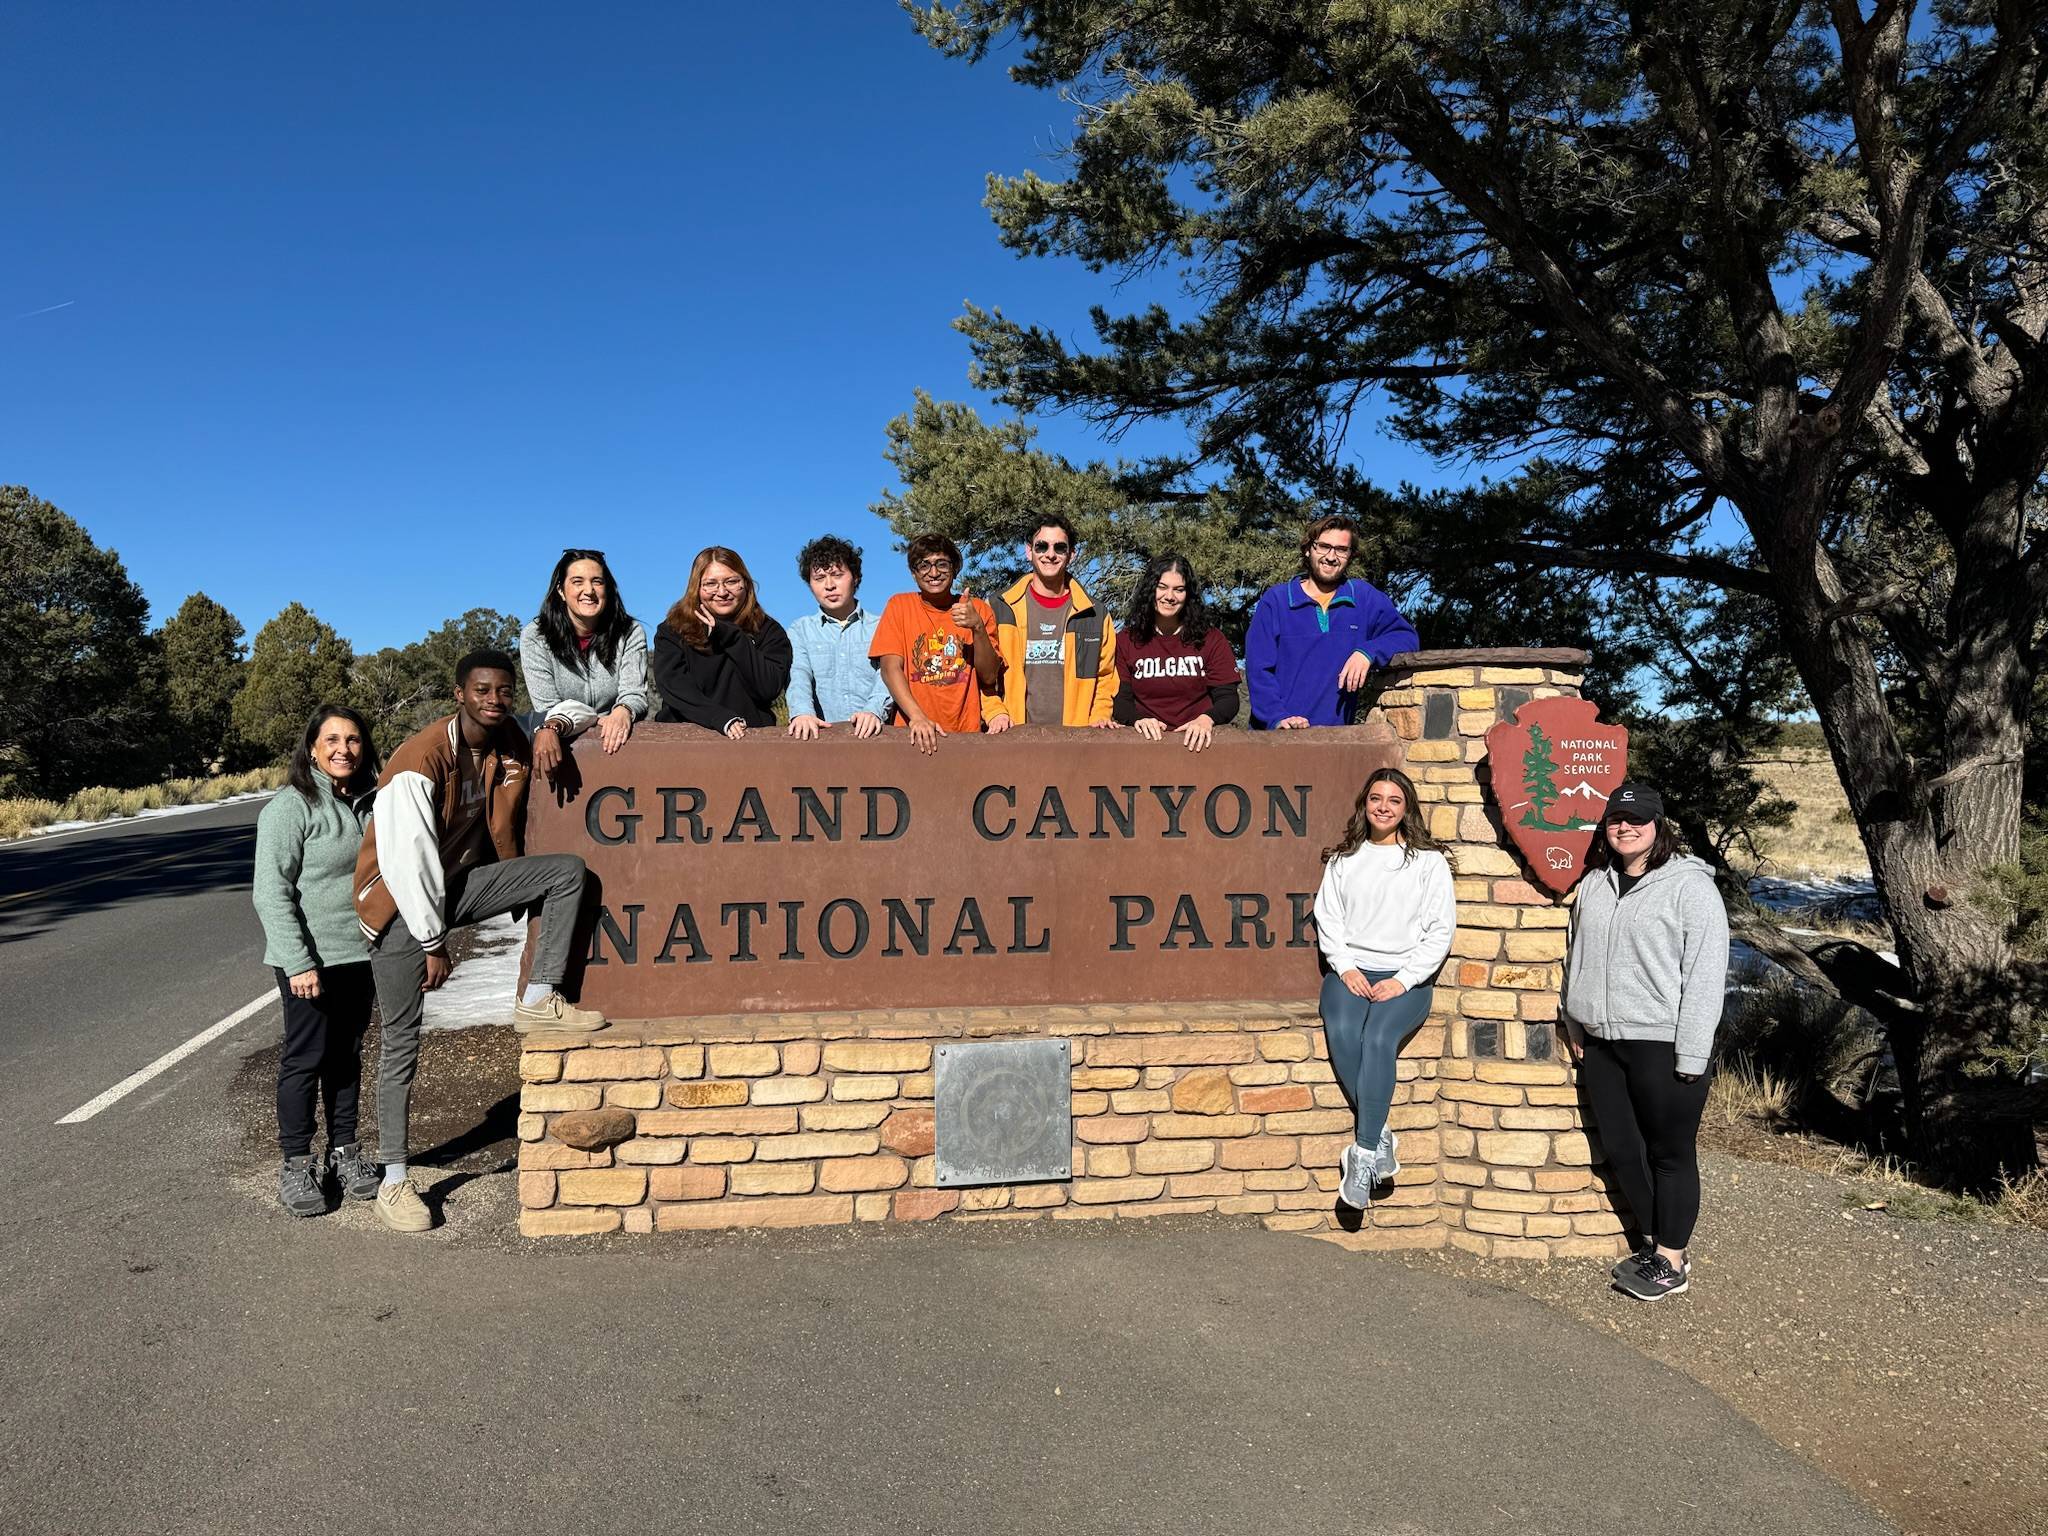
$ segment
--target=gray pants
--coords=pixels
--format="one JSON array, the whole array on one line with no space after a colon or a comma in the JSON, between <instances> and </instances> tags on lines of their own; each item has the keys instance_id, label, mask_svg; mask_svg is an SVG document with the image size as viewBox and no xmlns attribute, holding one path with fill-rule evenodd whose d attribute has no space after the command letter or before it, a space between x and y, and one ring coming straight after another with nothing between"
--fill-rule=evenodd
<instances>
[{"instance_id":1,"label":"gray pants","mask_svg":"<svg viewBox=\"0 0 2048 1536\"><path fill-rule=\"evenodd\" d=\"M444 903L447 931L521 909L539 909L540 934L529 982L553 986L565 979L573 954L579 910L587 879L584 861L574 854L534 855L479 866L451 879ZM410 1095L417 1068L424 999L426 955L400 915L371 948L371 963L381 1017L381 1052L376 1090L381 1162L406 1162Z\"/></svg>"}]
</instances>

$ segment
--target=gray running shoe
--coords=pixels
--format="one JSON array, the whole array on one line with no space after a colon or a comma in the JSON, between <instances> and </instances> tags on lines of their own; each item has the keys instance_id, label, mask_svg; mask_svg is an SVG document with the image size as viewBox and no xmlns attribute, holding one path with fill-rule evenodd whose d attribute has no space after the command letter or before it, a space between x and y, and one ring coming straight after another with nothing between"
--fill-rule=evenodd
<instances>
[{"instance_id":1,"label":"gray running shoe","mask_svg":"<svg viewBox=\"0 0 2048 1536\"><path fill-rule=\"evenodd\" d=\"M364 1158L358 1143L330 1147L327 1156L328 1167L346 1198L359 1201L375 1199L381 1184L381 1165Z\"/></svg>"},{"instance_id":2,"label":"gray running shoe","mask_svg":"<svg viewBox=\"0 0 2048 1536\"><path fill-rule=\"evenodd\" d=\"M1689 1287L1690 1265L1688 1260L1675 1267L1654 1249L1646 1260L1618 1276L1613 1287L1638 1300L1653 1301L1685 1293Z\"/></svg>"},{"instance_id":3,"label":"gray running shoe","mask_svg":"<svg viewBox=\"0 0 2048 1536\"><path fill-rule=\"evenodd\" d=\"M1621 1280L1625 1272L1638 1267L1648 1259L1655 1251L1655 1243L1646 1242L1643 1246L1618 1261L1610 1270L1611 1278L1617 1281Z\"/></svg>"},{"instance_id":4,"label":"gray running shoe","mask_svg":"<svg viewBox=\"0 0 2048 1536\"><path fill-rule=\"evenodd\" d=\"M279 1201L293 1216L310 1217L326 1213L327 1204L318 1166L308 1154L284 1159L279 1178Z\"/></svg>"},{"instance_id":5,"label":"gray running shoe","mask_svg":"<svg viewBox=\"0 0 2048 1536\"><path fill-rule=\"evenodd\" d=\"M1389 1129L1383 1129L1374 1157L1376 1182L1383 1183L1391 1182L1400 1170L1397 1154L1398 1137Z\"/></svg>"},{"instance_id":6,"label":"gray running shoe","mask_svg":"<svg viewBox=\"0 0 2048 1536\"><path fill-rule=\"evenodd\" d=\"M1340 1183L1338 1192L1341 1202L1354 1209L1364 1211L1370 1208L1375 1159L1374 1152L1352 1143L1346 1146L1340 1155Z\"/></svg>"}]
</instances>

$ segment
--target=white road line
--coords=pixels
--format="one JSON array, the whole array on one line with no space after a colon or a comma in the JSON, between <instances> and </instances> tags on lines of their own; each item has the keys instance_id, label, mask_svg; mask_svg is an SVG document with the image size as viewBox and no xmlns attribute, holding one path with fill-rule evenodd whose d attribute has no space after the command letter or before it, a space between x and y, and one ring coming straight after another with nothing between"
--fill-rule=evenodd
<instances>
[{"instance_id":1,"label":"white road line","mask_svg":"<svg viewBox=\"0 0 2048 1536\"><path fill-rule=\"evenodd\" d=\"M60 1125L81 1123L88 1120L241 1023L279 1001L276 991L269 991L251 1001L55 1122Z\"/></svg>"}]
</instances>

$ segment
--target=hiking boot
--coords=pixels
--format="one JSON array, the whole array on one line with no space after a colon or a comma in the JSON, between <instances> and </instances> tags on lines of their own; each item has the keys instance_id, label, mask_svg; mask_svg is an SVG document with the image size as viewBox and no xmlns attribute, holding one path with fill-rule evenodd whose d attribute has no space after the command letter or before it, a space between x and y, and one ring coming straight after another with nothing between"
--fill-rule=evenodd
<instances>
[{"instance_id":1,"label":"hiking boot","mask_svg":"<svg viewBox=\"0 0 2048 1536\"><path fill-rule=\"evenodd\" d=\"M1379 1183L1390 1183L1400 1170L1397 1154L1398 1137L1389 1129L1384 1128L1373 1156L1375 1164L1375 1180Z\"/></svg>"},{"instance_id":2,"label":"hiking boot","mask_svg":"<svg viewBox=\"0 0 2048 1536\"><path fill-rule=\"evenodd\" d=\"M321 1181L320 1170L310 1154L284 1158L280 1173L278 1199L285 1209L296 1217L309 1217L324 1214L327 1208L326 1194Z\"/></svg>"},{"instance_id":3,"label":"hiking boot","mask_svg":"<svg viewBox=\"0 0 2048 1536\"><path fill-rule=\"evenodd\" d=\"M552 991L536 1004L519 1003L515 1005L513 1027L516 1032L553 1031L594 1031L604 1028L607 1022L599 1011L579 1008L571 1004L557 991Z\"/></svg>"},{"instance_id":4,"label":"hiking boot","mask_svg":"<svg viewBox=\"0 0 2048 1536\"><path fill-rule=\"evenodd\" d=\"M354 1200L376 1199L381 1183L381 1166L364 1157L357 1143L330 1146L327 1156L328 1167L345 1197Z\"/></svg>"},{"instance_id":5,"label":"hiking boot","mask_svg":"<svg viewBox=\"0 0 2048 1536\"><path fill-rule=\"evenodd\" d=\"M1626 1271L1641 1266L1655 1251L1655 1244L1647 1242L1642 1246L1625 1256L1612 1266L1610 1273L1613 1280L1620 1281Z\"/></svg>"},{"instance_id":6,"label":"hiking boot","mask_svg":"<svg viewBox=\"0 0 2048 1536\"><path fill-rule=\"evenodd\" d=\"M1345 1146L1340 1156L1340 1182L1338 1191L1339 1199L1346 1205L1361 1212L1370 1208L1375 1159L1373 1151L1354 1144Z\"/></svg>"},{"instance_id":7,"label":"hiking boot","mask_svg":"<svg viewBox=\"0 0 2048 1536\"><path fill-rule=\"evenodd\" d=\"M1690 1261L1674 1266L1654 1249L1648 1258L1632 1268L1624 1270L1614 1287L1637 1300L1655 1301L1671 1295L1683 1294L1689 1287Z\"/></svg>"},{"instance_id":8,"label":"hiking boot","mask_svg":"<svg viewBox=\"0 0 2048 1536\"><path fill-rule=\"evenodd\" d=\"M387 1227L399 1232L418 1233L430 1230L433 1224L432 1217L411 1178L400 1181L382 1184L376 1194L377 1213Z\"/></svg>"}]
</instances>

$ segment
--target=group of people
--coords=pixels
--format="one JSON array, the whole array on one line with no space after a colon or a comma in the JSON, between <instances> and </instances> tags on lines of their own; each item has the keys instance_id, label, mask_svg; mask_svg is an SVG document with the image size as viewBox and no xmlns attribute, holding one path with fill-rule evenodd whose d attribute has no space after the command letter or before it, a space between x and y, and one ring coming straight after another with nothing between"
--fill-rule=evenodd
<instances>
[{"instance_id":1,"label":"group of people","mask_svg":"<svg viewBox=\"0 0 2048 1536\"><path fill-rule=\"evenodd\" d=\"M807 740L841 728L860 739L899 727L927 754L946 736L1028 724L1175 733L1197 752L1237 713L1239 670L1227 641L1205 616L1198 574L1177 554L1151 562L1120 627L1073 580L1074 531L1055 515L1031 533L1028 572L990 602L958 588L961 554L948 538L920 534L904 551L914 586L872 613L860 602L861 552L842 538L813 539L798 560L819 609L785 628L761 608L743 558L723 545L702 550L650 648L599 550L565 549L516 661L498 650L473 651L457 664L454 713L416 733L381 764L367 723L349 707L323 704L307 722L283 790L259 818L254 896L285 1013L277 1096L281 1204L297 1216L325 1212L330 1190L369 1201L395 1231L428 1231L433 1218L408 1170L408 1121L425 996L448 979L450 930L510 911L539 916L534 963L514 1008L515 1029L596 1030L606 1021L563 996L589 883L580 857L523 853L525 806L533 775L556 776L574 739L595 729L602 752L614 753L649 714L735 739L776 725L775 702L787 697L789 735ZM1699 1184L1695 1147L1727 958L1726 917L1706 865L1682 854L1654 789L1629 782L1610 799L1570 922L1564 996L1565 1037L1617 1182L1644 1240L1612 1273L1625 1293L1651 1300L1686 1290ZM1342 838L1327 850L1314 912L1325 971L1320 1004L1331 1064L1355 1110L1355 1139L1341 1156L1339 1199L1360 1211L1399 1170L1397 1135L1387 1127L1400 1047L1424 1022L1457 925L1454 870L1403 771L1383 767L1367 777ZM1419 642L1384 593L1349 574L1357 532L1332 516L1304 533L1301 575L1261 595L1247 636L1244 671L1253 728L1292 729L1349 723L1372 671ZM379 1158L368 1159L357 1140L361 1050L374 998L383 1020L377 1087ZM530 738L513 717L518 667L540 721ZM312 1157L316 1108L328 1126L325 1160Z\"/></svg>"},{"instance_id":2,"label":"group of people","mask_svg":"<svg viewBox=\"0 0 2048 1536\"><path fill-rule=\"evenodd\" d=\"M1147 565L1120 625L1073 578L1077 539L1067 518L1049 515L1026 539L1027 573L991 600L964 590L960 549L942 534L914 536L904 550L913 589L893 595L876 612L861 602L862 551L841 537L818 537L802 547L797 566L818 607L786 627L763 609L744 558L724 545L699 551L681 597L657 626L650 651L645 628L626 612L602 551L565 549L540 614L522 633L521 659L533 708L544 716L534 766L552 776L569 741L595 727L606 751L616 750L640 719L691 724L733 739L777 725L776 703L787 700L787 733L804 740L841 727L860 740L900 727L928 754L946 735L1001 732L1020 724L1133 730L1152 741L1172 732L1197 752L1238 712L1240 672L1228 642L1206 615L1199 577L1185 556L1166 554ZM1331 516L1312 523L1301 540L1301 574L1262 594L1247 636L1243 674L1255 730L1349 724L1358 709L1369 673L1419 641L1386 594L1350 573L1358 535L1346 518Z\"/></svg>"}]
</instances>

